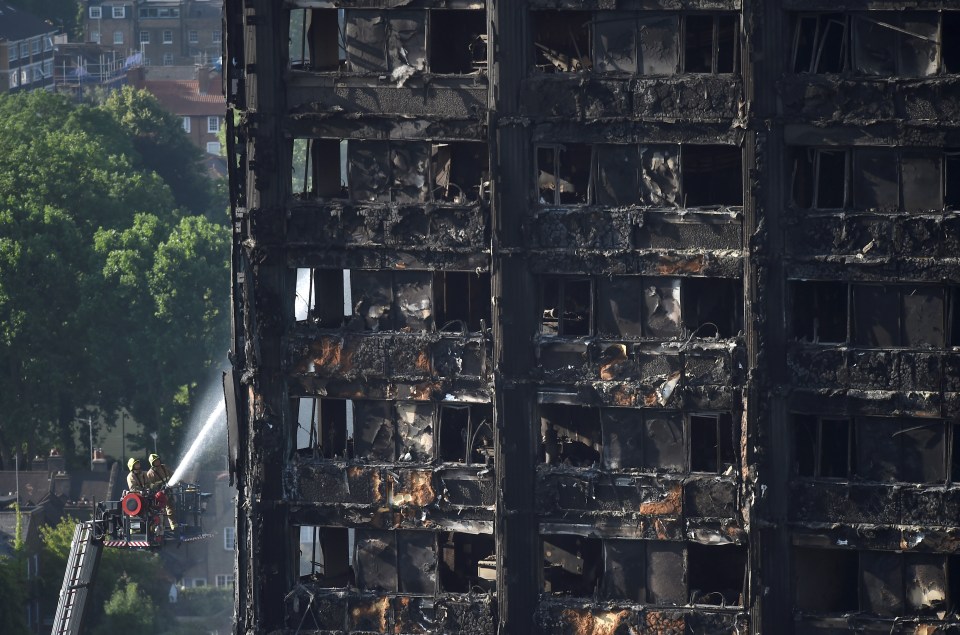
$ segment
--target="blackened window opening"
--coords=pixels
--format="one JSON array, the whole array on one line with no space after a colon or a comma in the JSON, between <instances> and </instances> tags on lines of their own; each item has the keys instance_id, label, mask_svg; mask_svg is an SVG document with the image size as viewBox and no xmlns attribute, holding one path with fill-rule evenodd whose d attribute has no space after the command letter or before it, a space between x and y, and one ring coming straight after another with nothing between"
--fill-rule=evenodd
<instances>
[{"instance_id":1,"label":"blackened window opening","mask_svg":"<svg viewBox=\"0 0 960 635\"><path fill-rule=\"evenodd\" d=\"M457 332L479 332L490 324L490 282L489 273L461 272L436 272L433 283L435 320L438 330Z\"/></svg>"},{"instance_id":2,"label":"blackened window opening","mask_svg":"<svg viewBox=\"0 0 960 635\"><path fill-rule=\"evenodd\" d=\"M741 153L740 148L732 146L706 146L686 145L682 147L681 169L685 207L716 205L738 206L743 204L743 191Z\"/></svg>"},{"instance_id":3,"label":"blackened window opening","mask_svg":"<svg viewBox=\"0 0 960 635\"><path fill-rule=\"evenodd\" d=\"M493 444L492 411L490 404L468 404L458 405L442 404L439 409L439 426L438 457L441 462L451 462L473 464L488 464L493 462Z\"/></svg>"},{"instance_id":4,"label":"blackened window opening","mask_svg":"<svg viewBox=\"0 0 960 635\"><path fill-rule=\"evenodd\" d=\"M549 277L544 279L541 289L541 304L542 310L541 333L548 335L573 336L586 336L592 334L593 324L593 302L592 283L589 278L561 278Z\"/></svg>"},{"instance_id":5,"label":"blackened window opening","mask_svg":"<svg viewBox=\"0 0 960 635\"><path fill-rule=\"evenodd\" d=\"M793 416L794 436L794 470L797 475L803 477L835 479L847 479L851 473L853 430L849 419L820 417L798 414Z\"/></svg>"},{"instance_id":6,"label":"blackened window opening","mask_svg":"<svg viewBox=\"0 0 960 635\"><path fill-rule=\"evenodd\" d=\"M733 73L736 67L738 47L738 24L736 16L724 15L691 15L684 16L683 23L683 71L690 73Z\"/></svg>"},{"instance_id":7,"label":"blackened window opening","mask_svg":"<svg viewBox=\"0 0 960 635\"><path fill-rule=\"evenodd\" d=\"M588 467L599 464L603 451L599 409L586 407L542 404L540 408L541 424L541 459L545 464L564 465L575 467Z\"/></svg>"},{"instance_id":8,"label":"blackened window opening","mask_svg":"<svg viewBox=\"0 0 960 635\"><path fill-rule=\"evenodd\" d=\"M545 535L542 541L543 567L543 590L548 593L576 597L593 597L600 582L603 570L602 540L570 535Z\"/></svg>"},{"instance_id":9,"label":"blackened window opening","mask_svg":"<svg viewBox=\"0 0 960 635\"><path fill-rule=\"evenodd\" d=\"M316 526L295 527L300 536L299 544L300 574L302 579L311 581L322 587L333 588L343 588L355 584L355 574L349 546L349 529L345 528Z\"/></svg>"},{"instance_id":10,"label":"blackened window opening","mask_svg":"<svg viewBox=\"0 0 960 635\"><path fill-rule=\"evenodd\" d=\"M827 281L800 281L792 283L792 320L794 337L800 340L818 343L842 343L847 341L848 288L847 283Z\"/></svg>"},{"instance_id":11,"label":"blackened window opening","mask_svg":"<svg viewBox=\"0 0 960 635\"><path fill-rule=\"evenodd\" d=\"M440 560L439 565L439 585L442 592L455 593L486 592L494 590L496 577L495 542L493 536L482 534L469 534L454 532L444 532L439 535Z\"/></svg>"},{"instance_id":12,"label":"blackened window opening","mask_svg":"<svg viewBox=\"0 0 960 635\"><path fill-rule=\"evenodd\" d=\"M801 610L818 613L840 613L859 610L858 586L859 570L858 552L853 550L794 547L793 552L793 566L795 574L794 594L796 607Z\"/></svg>"},{"instance_id":13,"label":"blackened window opening","mask_svg":"<svg viewBox=\"0 0 960 635\"><path fill-rule=\"evenodd\" d=\"M690 604L729 606L742 606L747 559L747 552L745 547L738 545L724 545L720 546L689 543L687 547L689 599Z\"/></svg>"},{"instance_id":14,"label":"blackened window opening","mask_svg":"<svg viewBox=\"0 0 960 635\"><path fill-rule=\"evenodd\" d=\"M733 433L733 428L730 416L722 414L695 414L689 416L690 452L690 469L694 472L724 473L734 465L735 461Z\"/></svg>"},{"instance_id":15,"label":"blackened window opening","mask_svg":"<svg viewBox=\"0 0 960 635\"><path fill-rule=\"evenodd\" d=\"M590 29L591 13L584 11L532 11L534 49L536 68L541 72L551 73L558 72L578 72L592 68L591 54Z\"/></svg>"},{"instance_id":16,"label":"blackened window opening","mask_svg":"<svg viewBox=\"0 0 960 635\"><path fill-rule=\"evenodd\" d=\"M441 74L467 74L479 71L486 68L486 16L483 10L434 10L430 12L429 37L429 68L432 73Z\"/></svg>"},{"instance_id":17,"label":"blackened window opening","mask_svg":"<svg viewBox=\"0 0 960 635\"><path fill-rule=\"evenodd\" d=\"M592 164L591 148L588 144L566 144L551 146L541 146L537 148L537 180L540 205L562 205L585 204L590 201L591 168Z\"/></svg>"}]
</instances>

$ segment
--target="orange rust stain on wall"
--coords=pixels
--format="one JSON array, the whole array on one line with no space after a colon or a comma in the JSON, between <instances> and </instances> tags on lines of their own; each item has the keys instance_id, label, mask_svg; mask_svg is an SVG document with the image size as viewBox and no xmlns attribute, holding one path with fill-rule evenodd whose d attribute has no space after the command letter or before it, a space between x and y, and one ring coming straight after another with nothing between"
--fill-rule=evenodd
<instances>
[{"instance_id":1,"label":"orange rust stain on wall","mask_svg":"<svg viewBox=\"0 0 960 635\"><path fill-rule=\"evenodd\" d=\"M649 633L659 635L686 635L685 619L681 616L677 617L667 615L657 612L648 612L645 617L646 625Z\"/></svg>"},{"instance_id":2,"label":"orange rust stain on wall","mask_svg":"<svg viewBox=\"0 0 960 635\"><path fill-rule=\"evenodd\" d=\"M378 633L388 633L388 613L390 606L389 597L383 597L366 603L353 606L350 611L350 615L353 628L357 630L366 630L372 625L376 625Z\"/></svg>"},{"instance_id":3,"label":"orange rust stain on wall","mask_svg":"<svg viewBox=\"0 0 960 635\"><path fill-rule=\"evenodd\" d=\"M679 516L682 511L682 486L679 482L672 485L667 494L659 500L644 502L640 504L639 513L643 515L664 516Z\"/></svg>"},{"instance_id":4,"label":"orange rust stain on wall","mask_svg":"<svg viewBox=\"0 0 960 635\"><path fill-rule=\"evenodd\" d=\"M600 611L594 612L588 609L564 609L560 615L567 627L565 632L577 635L613 635L618 632L621 625L629 616L630 612L625 610L617 611Z\"/></svg>"},{"instance_id":5,"label":"orange rust stain on wall","mask_svg":"<svg viewBox=\"0 0 960 635\"><path fill-rule=\"evenodd\" d=\"M705 268L706 260L704 254L692 257L682 256L661 256L657 265L657 270L660 275L691 274L695 274L702 273Z\"/></svg>"},{"instance_id":6,"label":"orange rust stain on wall","mask_svg":"<svg viewBox=\"0 0 960 635\"><path fill-rule=\"evenodd\" d=\"M432 482L432 472L428 470L406 472L401 479L395 486L393 501L395 505L413 505L419 507L423 507L432 503L437 498Z\"/></svg>"}]
</instances>

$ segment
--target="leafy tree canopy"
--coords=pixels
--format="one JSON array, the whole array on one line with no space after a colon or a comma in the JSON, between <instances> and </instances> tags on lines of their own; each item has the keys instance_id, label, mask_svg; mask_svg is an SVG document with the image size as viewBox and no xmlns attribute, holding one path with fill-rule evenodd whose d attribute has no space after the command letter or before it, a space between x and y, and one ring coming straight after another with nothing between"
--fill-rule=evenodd
<instances>
[{"instance_id":1,"label":"leafy tree canopy","mask_svg":"<svg viewBox=\"0 0 960 635\"><path fill-rule=\"evenodd\" d=\"M33 453L57 445L68 452L68 459L77 460L72 431L80 408L92 408L110 415L123 406L149 431L158 431L165 450L179 442L170 432L191 404L183 401L227 347L228 267L229 236L222 202L204 173L199 153L189 142L175 118L164 112L150 94L127 88L112 94L100 105L80 104L46 92L0 96L0 386L0 462L9 467L12 449Z\"/></svg>"}]
</instances>

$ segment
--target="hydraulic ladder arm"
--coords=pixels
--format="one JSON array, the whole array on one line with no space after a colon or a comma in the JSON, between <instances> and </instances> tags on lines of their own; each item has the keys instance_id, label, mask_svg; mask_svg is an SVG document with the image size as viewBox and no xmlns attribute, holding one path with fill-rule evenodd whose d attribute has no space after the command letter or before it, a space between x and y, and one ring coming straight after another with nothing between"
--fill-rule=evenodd
<instances>
[{"instance_id":1,"label":"hydraulic ladder arm","mask_svg":"<svg viewBox=\"0 0 960 635\"><path fill-rule=\"evenodd\" d=\"M102 551L102 542L95 534L95 521L88 521L77 524L75 531L52 630L52 635L80 635L86 611L90 585L96 574Z\"/></svg>"}]
</instances>

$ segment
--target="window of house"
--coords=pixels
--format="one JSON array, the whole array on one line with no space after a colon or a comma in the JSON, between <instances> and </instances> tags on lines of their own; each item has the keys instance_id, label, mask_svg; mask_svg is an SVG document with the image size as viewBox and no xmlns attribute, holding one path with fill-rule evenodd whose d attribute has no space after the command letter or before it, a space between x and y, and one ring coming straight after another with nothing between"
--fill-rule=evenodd
<instances>
[{"instance_id":1,"label":"window of house","mask_svg":"<svg viewBox=\"0 0 960 635\"><path fill-rule=\"evenodd\" d=\"M30 56L29 43L25 41L20 43L20 58L27 58Z\"/></svg>"},{"instance_id":2,"label":"window of house","mask_svg":"<svg viewBox=\"0 0 960 635\"><path fill-rule=\"evenodd\" d=\"M217 140L212 142L206 142L206 153L213 155L219 155L221 151L221 144Z\"/></svg>"},{"instance_id":3,"label":"window of house","mask_svg":"<svg viewBox=\"0 0 960 635\"><path fill-rule=\"evenodd\" d=\"M172 53L164 53L163 55L162 62L163 66L172 66L174 62L174 57Z\"/></svg>"},{"instance_id":4,"label":"window of house","mask_svg":"<svg viewBox=\"0 0 960 635\"><path fill-rule=\"evenodd\" d=\"M220 129L220 117L216 116L207 116L207 133L218 133Z\"/></svg>"},{"instance_id":5,"label":"window of house","mask_svg":"<svg viewBox=\"0 0 960 635\"><path fill-rule=\"evenodd\" d=\"M207 586L207 578L192 578L192 587L197 588L203 587Z\"/></svg>"},{"instance_id":6,"label":"window of house","mask_svg":"<svg viewBox=\"0 0 960 635\"><path fill-rule=\"evenodd\" d=\"M212 43L217 44L221 43L222 39L222 32L219 30L213 30L212 32L211 39Z\"/></svg>"},{"instance_id":7,"label":"window of house","mask_svg":"<svg viewBox=\"0 0 960 635\"><path fill-rule=\"evenodd\" d=\"M191 44L195 44L199 42L199 36L197 30L188 30L188 42Z\"/></svg>"},{"instance_id":8,"label":"window of house","mask_svg":"<svg viewBox=\"0 0 960 635\"><path fill-rule=\"evenodd\" d=\"M236 531L234 527L224 527L223 538L224 550L231 551L236 550Z\"/></svg>"},{"instance_id":9,"label":"window of house","mask_svg":"<svg viewBox=\"0 0 960 635\"><path fill-rule=\"evenodd\" d=\"M41 51L41 42L40 38L36 38L31 41L31 51L33 55L39 55Z\"/></svg>"},{"instance_id":10,"label":"window of house","mask_svg":"<svg viewBox=\"0 0 960 635\"><path fill-rule=\"evenodd\" d=\"M164 30L162 33L162 44L173 44L173 30Z\"/></svg>"},{"instance_id":11,"label":"window of house","mask_svg":"<svg viewBox=\"0 0 960 635\"><path fill-rule=\"evenodd\" d=\"M139 31L139 42L142 44L150 44L150 31L144 30Z\"/></svg>"},{"instance_id":12,"label":"window of house","mask_svg":"<svg viewBox=\"0 0 960 635\"><path fill-rule=\"evenodd\" d=\"M122 31L115 31L113 34L113 44L118 45L123 44L124 35Z\"/></svg>"},{"instance_id":13,"label":"window of house","mask_svg":"<svg viewBox=\"0 0 960 635\"><path fill-rule=\"evenodd\" d=\"M49 36L43 36L43 50L46 52L53 50L53 39Z\"/></svg>"},{"instance_id":14,"label":"window of house","mask_svg":"<svg viewBox=\"0 0 960 635\"><path fill-rule=\"evenodd\" d=\"M18 57L18 44L10 44L8 47L8 61L15 61Z\"/></svg>"},{"instance_id":15,"label":"window of house","mask_svg":"<svg viewBox=\"0 0 960 635\"><path fill-rule=\"evenodd\" d=\"M89 6L89 15L90 19L98 20L102 18L102 7L98 6Z\"/></svg>"},{"instance_id":16,"label":"window of house","mask_svg":"<svg viewBox=\"0 0 960 635\"><path fill-rule=\"evenodd\" d=\"M228 587L233 585L235 581L235 578L233 574L217 574L215 579L216 581L216 586L220 588Z\"/></svg>"},{"instance_id":17,"label":"window of house","mask_svg":"<svg viewBox=\"0 0 960 635\"><path fill-rule=\"evenodd\" d=\"M125 18L125 6L112 6L112 17L115 19L121 19Z\"/></svg>"},{"instance_id":18,"label":"window of house","mask_svg":"<svg viewBox=\"0 0 960 635\"><path fill-rule=\"evenodd\" d=\"M191 117L185 115L182 119L182 126L183 130L187 133L191 133Z\"/></svg>"}]
</instances>

